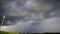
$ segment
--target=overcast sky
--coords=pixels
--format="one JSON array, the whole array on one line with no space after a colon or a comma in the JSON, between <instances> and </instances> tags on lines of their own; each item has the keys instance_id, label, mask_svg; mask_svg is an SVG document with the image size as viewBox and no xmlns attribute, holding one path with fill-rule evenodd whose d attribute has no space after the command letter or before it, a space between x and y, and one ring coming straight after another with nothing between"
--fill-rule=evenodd
<instances>
[{"instance_id":1,"label":"overcast sky","mask_svg":"<svg viewBox=\"0 0 60 34\"><path fill-rule=\"evenodd\" d=\"M60 23L59 22L60 22L60 9L59 9L60 5L59 5L60 4L59 2L60 2L60 0L49 0L47 1L47 0L17 0L17 1L8 1L6 0L4 2L1 0L1 2L0 2L1 6L0 6L0 12L1 12L1 14L2 14L6 16L6 19L8 19L8 20L6 20L6 23L10 24L10 26L3 26L1 27L1 30L3 30L3 31L10 31L10 32L15 31L15 32L30 32L30 33L34 32L35 34L36 32L42 33L42 32L60 32L60 25L59 25ZM11 25L12 23L16 23L14 25ZM18 2L18 1L21 1L21 2ZM16 19L14 17L17 17ZM20 16L23 16L23 17ZM18 17L19 17L19 20ZM3 12L2 11L3 10ZM9 17L9 16L11 16ZM20 19L20 18L22 18ZM12 17L13 17L13 18ZM12 19L12 20L11 20Z\"/></svg>"}]
</instances>

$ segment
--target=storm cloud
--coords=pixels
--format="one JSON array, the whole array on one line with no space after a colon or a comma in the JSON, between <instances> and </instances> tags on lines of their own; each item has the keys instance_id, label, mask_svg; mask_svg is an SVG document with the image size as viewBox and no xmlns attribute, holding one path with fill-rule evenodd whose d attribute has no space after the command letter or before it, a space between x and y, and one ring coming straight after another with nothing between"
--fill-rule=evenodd
<instances>
[{"instance_id":1,"label":"storm cloud","mask_svg":"<svg viewBox=\"0 0 60 34\"><path fill-rule=\"evenodd\" d=\"M0 6L0 13L3 16L4 15L6 16L6 18L4 23L7 23L5 25L7 25L7 26L3 26L1 28L2 31L8 31L8 32L22 32L22 33L26 33L29 32L30 33L34 32L34 33L42 33L42 32L60 32L60 25L59 25L60 23L59 22L60 22L60 0L0 0L1 1L0 4L1 6ZM8 25L9 25L9 26Z\"/></svg>"}]
</instances>

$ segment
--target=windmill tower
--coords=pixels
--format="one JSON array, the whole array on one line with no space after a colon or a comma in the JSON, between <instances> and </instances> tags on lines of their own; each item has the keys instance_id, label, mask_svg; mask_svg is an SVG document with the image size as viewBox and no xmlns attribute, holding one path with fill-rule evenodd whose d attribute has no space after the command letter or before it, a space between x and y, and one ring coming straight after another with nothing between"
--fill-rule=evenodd
<instances>
[{"instance_id":1,"label":"windmill tower","mask_svg":"<svg viewBox=\"0 0 60 34\"><path fill-rule=\"evenodd\" d=\"M6 17L4 16L2 16L2 22L0 26L0 30L4 22Z\"/></svg>"}]
</instances>

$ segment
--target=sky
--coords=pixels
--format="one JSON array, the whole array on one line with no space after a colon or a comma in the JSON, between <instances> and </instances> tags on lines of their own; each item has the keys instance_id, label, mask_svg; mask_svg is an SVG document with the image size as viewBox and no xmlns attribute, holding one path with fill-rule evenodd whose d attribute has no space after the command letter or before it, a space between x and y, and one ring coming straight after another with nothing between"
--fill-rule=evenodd
<instances>
[{"instance_id":1,"label":"sky","mask_svg":"<svg viewBox=\"0 0 60 34\"><path fill-rule=\"evenodd\" d=\"M7 16L6 17L5 22L3 23L7 23L5 25L7 26L2 26L1 29L3 31L13 32L17 32L28 33L26 32L32 33L32 32L36 33L49 32L60 32L60 24L59 26L60 22L59 24L60 20L60 2L59 4L60 0L12 0L14 1L10 0L4 0L6 1L2 0L1 0L0 5L1 3L0 10L1 13L0 14ZM3 10L3 11L2 12L2 10ZM13 24L13 25L12 26L12 24ZM9 25L9 26L8 27L8 25Z\"/></svg>"}]
</instances>

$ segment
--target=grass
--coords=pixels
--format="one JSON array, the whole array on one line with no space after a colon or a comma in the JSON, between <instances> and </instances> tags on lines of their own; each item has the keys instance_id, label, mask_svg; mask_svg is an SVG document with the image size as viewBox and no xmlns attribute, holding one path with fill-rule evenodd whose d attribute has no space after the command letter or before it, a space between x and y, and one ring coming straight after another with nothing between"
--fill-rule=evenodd
<instances>
[{"instance_id":1,"label":"grass","mask_svg":"<svg viewBox=\"0 0 60 34\"><path fill-rule=\"evenodd\" d=\"M19 34L15 32L10 32L0 31L0 34Z\"/></svg>"}]
</instances>

